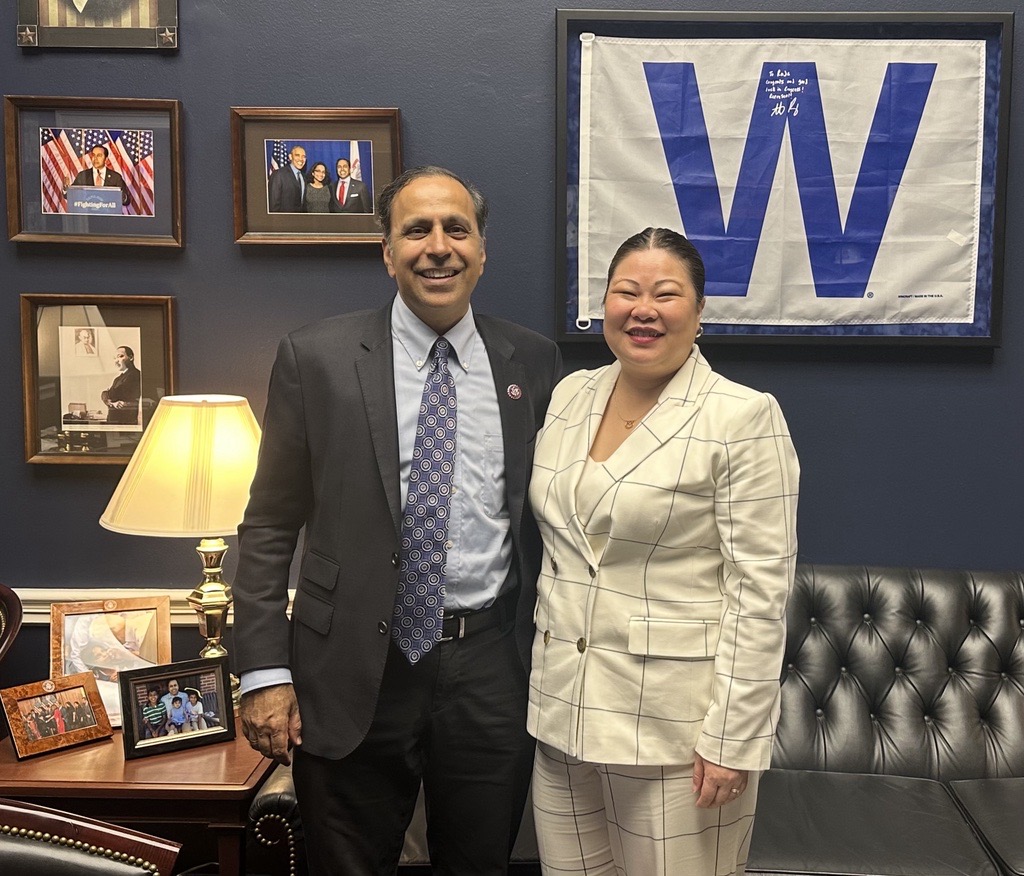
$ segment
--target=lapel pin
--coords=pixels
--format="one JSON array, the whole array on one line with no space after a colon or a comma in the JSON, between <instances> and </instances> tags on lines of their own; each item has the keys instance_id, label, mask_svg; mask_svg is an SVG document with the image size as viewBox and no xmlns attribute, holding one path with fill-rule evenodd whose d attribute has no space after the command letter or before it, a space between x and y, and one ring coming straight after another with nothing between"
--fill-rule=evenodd
<instances>
[{"instance_id":1,"label":"lapel pin","mask_svg":"<svg viewBox=\"0 0 1024 876\"><path fill-rule=\"evenodd\" d=\"M519 385L515 384L512 384L507 387L507 393L510 398L514 400L519 400L522 396L522 391Z\"/></svg>"}]
</instances>

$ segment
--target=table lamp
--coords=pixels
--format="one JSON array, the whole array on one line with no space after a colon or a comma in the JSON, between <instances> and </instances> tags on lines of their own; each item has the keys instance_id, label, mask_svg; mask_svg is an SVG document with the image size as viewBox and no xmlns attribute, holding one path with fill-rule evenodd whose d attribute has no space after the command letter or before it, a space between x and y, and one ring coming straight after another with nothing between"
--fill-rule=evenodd
<instances>
[{"instance_id":1,"label":"table lamp","mask_svg":"<svg viewBox=\"0 0 1024 876\"><path fill-rule=\"evenodd\" d=\"M231 599L231 588L222 578L222 560L228 548L222 536L234 535L247 503L249 487L255 471L261 431L245 397L225 395L181 395L162 398L99 523L107 529L125 534L162 537L200 537L197 551L202 559L202 580L186 599L198 615L200 631L207 643L200 656L206 658L227 655L222 640Z\"/></svg>"}]
</instances>

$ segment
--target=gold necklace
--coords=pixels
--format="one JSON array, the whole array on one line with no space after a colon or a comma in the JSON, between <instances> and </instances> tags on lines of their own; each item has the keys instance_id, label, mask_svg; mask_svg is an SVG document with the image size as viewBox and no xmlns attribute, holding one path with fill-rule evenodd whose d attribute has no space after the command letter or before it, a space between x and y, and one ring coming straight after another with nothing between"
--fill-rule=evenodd
<instances>
[{"instance_id":1,"label":"gold necklace","mask_svg":"<svg viewBox=\"0 0 1024 876\"><path fill-rule=\"evenodd\" d=\"M621 420L626 430L632 430L636 424L645 414L629 419L621 416L616 409L615 412L616 416Z\"/></svg>"}]
</instances>

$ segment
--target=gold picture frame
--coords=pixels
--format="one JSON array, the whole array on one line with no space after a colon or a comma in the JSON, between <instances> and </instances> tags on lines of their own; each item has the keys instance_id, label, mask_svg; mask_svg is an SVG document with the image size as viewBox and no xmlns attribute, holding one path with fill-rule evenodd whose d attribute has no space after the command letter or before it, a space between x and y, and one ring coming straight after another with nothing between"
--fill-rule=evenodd
<instances>
[{"instance_id":1,"label":"gold picture frame","mask_svg":"<svg viewBox=\"0 0 1024 876\"><path fill-rule=\"evenodd\" d=\"M111 725L117 727L122 724L119 679L120 672L166 664L171 661L170 600L165 594L151 597L137 597L51 604L50 645L51 675L55 677L87 672L93 675Z\"/></svg>"}]
</instances>

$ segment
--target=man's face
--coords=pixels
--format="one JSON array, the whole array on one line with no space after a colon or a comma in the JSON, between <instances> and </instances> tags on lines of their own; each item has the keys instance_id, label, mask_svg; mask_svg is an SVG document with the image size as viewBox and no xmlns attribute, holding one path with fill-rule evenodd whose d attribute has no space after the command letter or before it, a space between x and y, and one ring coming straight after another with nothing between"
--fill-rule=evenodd
<instances>
[{"instance_id":1,"label":"man's face","mask_svg":"<svg viewBox=\"0 0 1024 876\"><path fill-rule=\"evenodd\" d=\"M303 147L295 146L290 153L290 159L291 163L295 169L301 171L305 165L306 161L306 153Z\"/></svg>"},{"instance_id":2,"label":"man's face","mask_svg":"<svg viewBox=\"0 0 1024 876\"><path fill-rule=\"evenodd\" d=\"M175 680L170 680L168 683L168 692L173 696L177 695L179 690L179 683Z\"/></svg>"},{"instance_id":3,"label":"man's face","mask_svg":"<svg viewBox=\"0 0 1024 876\"><path fill-rule=\"evenodd\" d=\"M101 170L104 168L106 161L106 153L102 147L97 146L92 149L89 154L92 165L97 170Z\"/></svg>"},{"instance_id":4,"label":"man's face","mask_svg":"<svg viewBox=\"0 0 1024 876\"><path fill-rule=\"evenodd\" d=\"M477 227L473 203L468 191L458 181L442 176L419 177L401 190L393 202L391 224L391 242L383 241L383 257L389 274L397 280L399 295L420 320L442 335L467 313L471 295L483 271L486 258L484 241Z\"/></svg>"},{"instance_id":5,"label":"man's face","mask_svg":"<svg viewBox=\"0 0 1024 876\"><path fill-rule=\"evenodd\" d=\"M119 370L123 372L128 368L128 364L130 360L124 348L122 347L118 347L115 354L115 364Z\"/></svg>"},{"instance_id":6,"label":"man's face","mask_svg":"<svg viewBox=\"0 0 1024 876\"><path fill-rule=\"evenodd\" d=\"M337 161L336 172L339 179L346 179L350 174L350 166L348 160L341 159Z\"/></svg>"}]
</instances>

